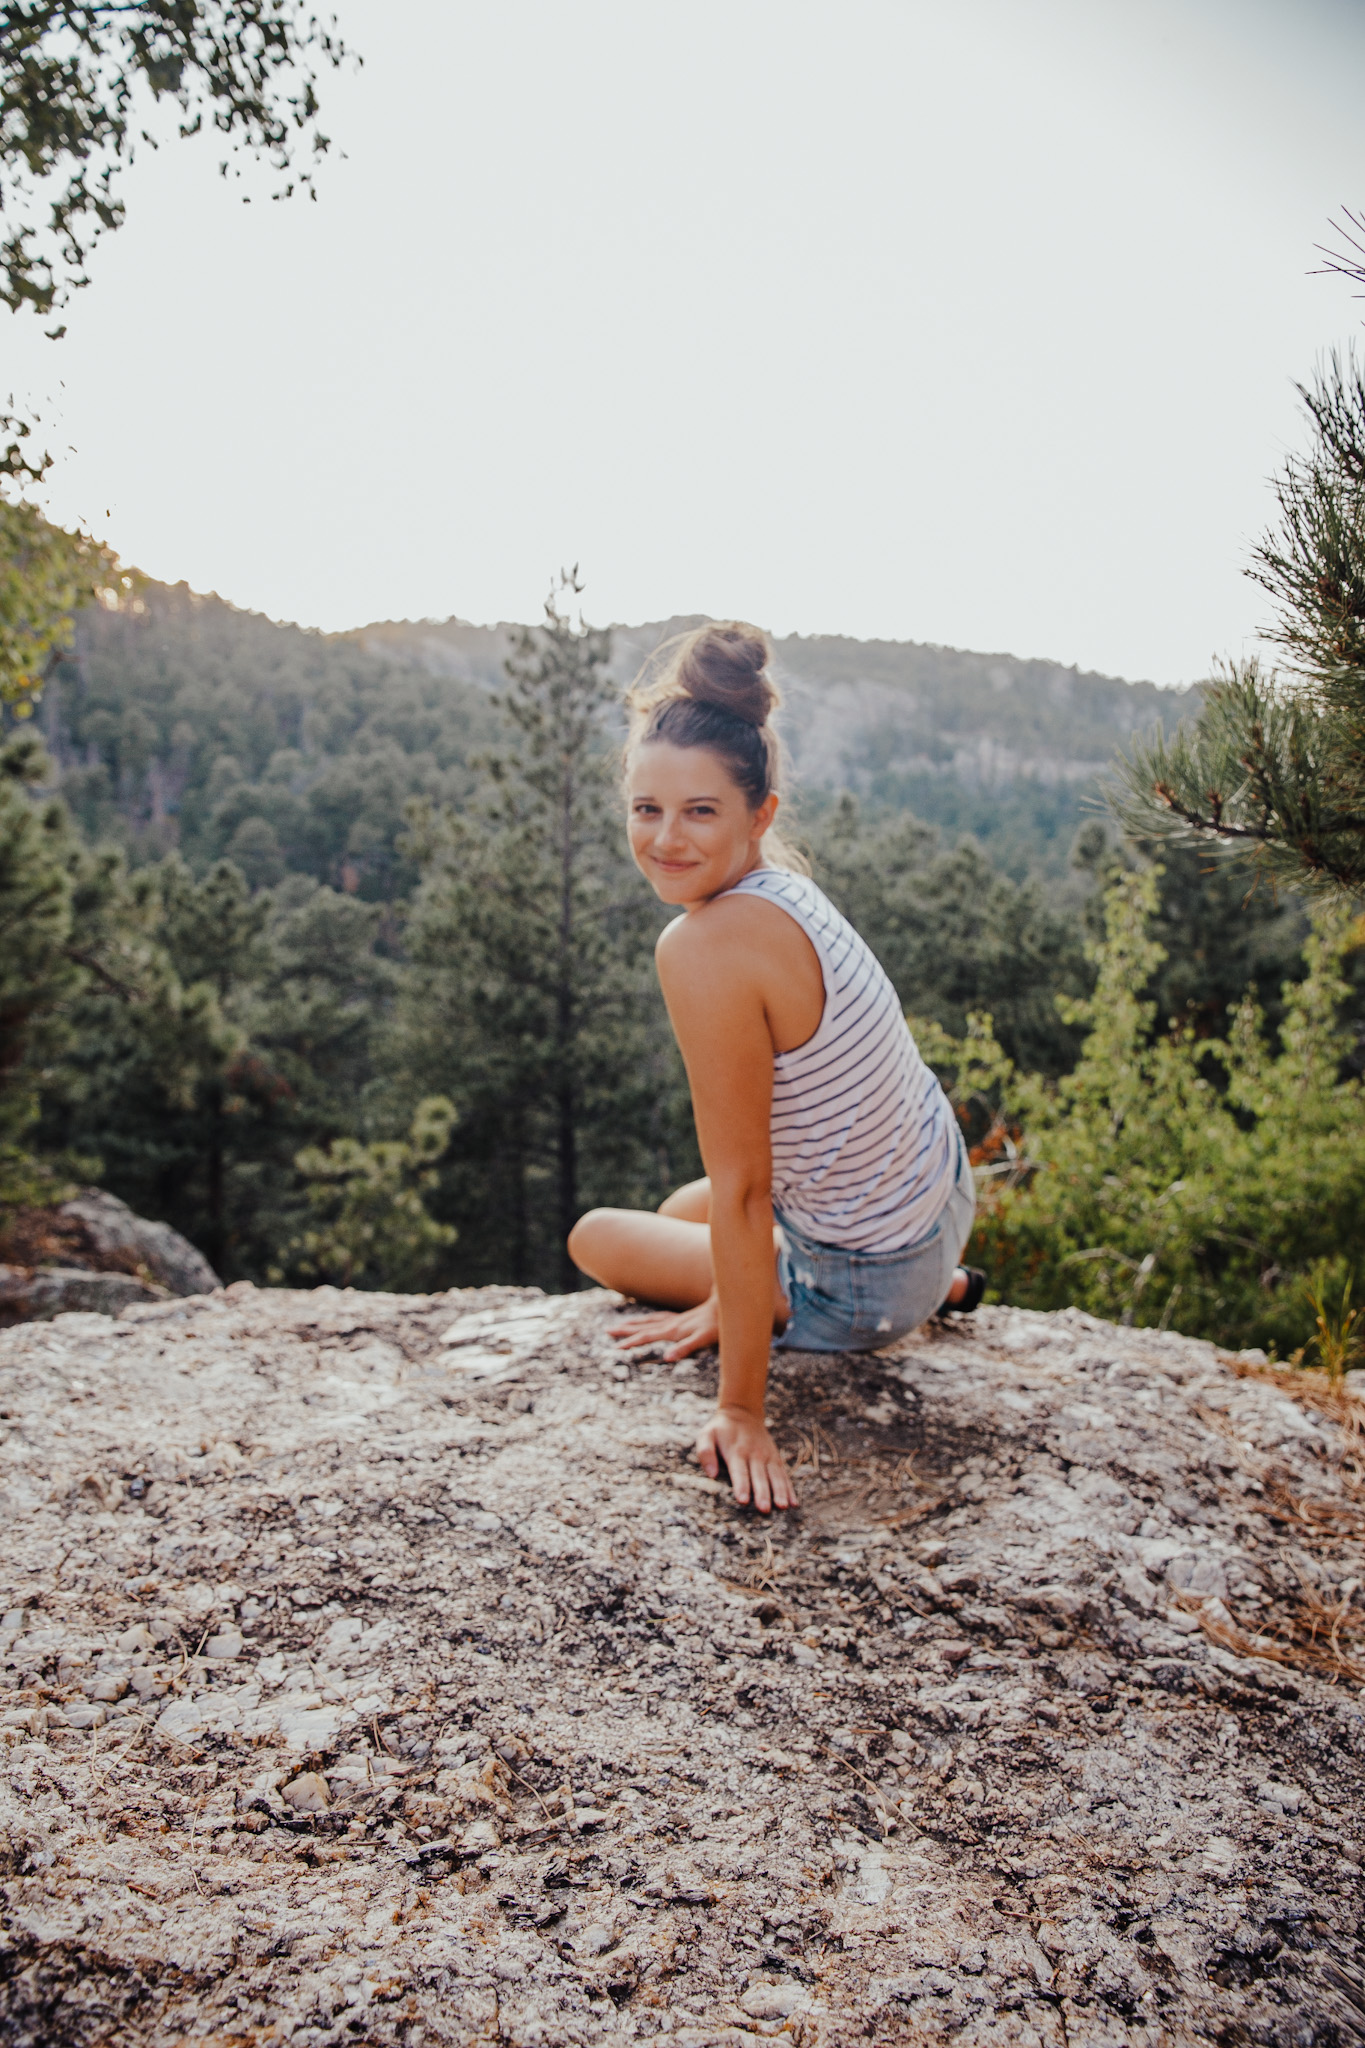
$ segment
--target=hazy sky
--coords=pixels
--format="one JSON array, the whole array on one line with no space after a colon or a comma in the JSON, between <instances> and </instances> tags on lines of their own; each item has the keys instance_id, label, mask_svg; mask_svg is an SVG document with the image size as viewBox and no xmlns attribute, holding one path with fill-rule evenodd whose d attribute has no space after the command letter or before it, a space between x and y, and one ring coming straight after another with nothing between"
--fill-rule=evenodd
<instances>
[{"instance_id":1,"label":"hazy sky","mask_svg":"<svg viewBox=\"0 0 1365 2048\"><path fill-rule=\"evenodd\" d=\"M1340 281L1308 275L1330 212L1365 202L1365 4L1351 0L512 0L342 0L338 15L365 68L325 84L325 124L347 156L323 168L320 202L242 206L210 143L169 144L128 179L129 225L108 241L57 345L17 318L5 325L5 379L21 398L55 401L63 459L48 500L57 517L91 522L133 564L275 615L333 629L384 616L534 617L553 569L578 559L591 618L635 621L686 610L747 616L776 630L909 638L1051 657L1133 677L1186 682L1249 642L1266 613L1240 567L1271 506L1265 478L1300 433L1292 384L1365 313Z\"/></svg>"}]
</instances>

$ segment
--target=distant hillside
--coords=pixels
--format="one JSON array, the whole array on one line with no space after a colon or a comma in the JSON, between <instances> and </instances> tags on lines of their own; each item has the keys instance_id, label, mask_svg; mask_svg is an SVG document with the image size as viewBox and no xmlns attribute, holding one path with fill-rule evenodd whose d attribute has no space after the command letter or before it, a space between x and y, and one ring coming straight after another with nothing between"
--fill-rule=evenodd
<instances>
[{"instance_id":1,"label":"distant hillside","mask_svg":"<svg viewBox=\"0 0 1365 2048\"><path fill-rule=\"evenodd\" d=\"M1170 724L1194 709L1198 689L1174 691L1006 654L980 654L912 642L862 641L840 636L790 636L774 641L786 702L783 724L798 782L809 793L851 788L873 802L909 809L948 830L974 832L1011 868L1057 870L1086 797L1126 736L1160 721ZM497 688L511 639L508 625L481 627L455 620L375 623L346 636L371 654L486 688ZM661 641L702 621L694 616L616 629L617 671L626 682Z\"/></svg>"},{"instance_id":2,"label":"distant hillside","mask_svg":"<svg viewBox=\"0 0 1365 2048\"><path fill-rule=\"evenodd\" d=\"M367 652L346 636L330 637L238 610L219 598L148 581L118 610L89 607L77 616L73 648L45 691L40 716L46 742L60 770L63 792L89 837L121 840L138 859L178 848L197 870L226 854L257 885L272 885L294 871L379 902L404 892L414 879L398 848L409 797L458 802L473 786L470 758L493 740L499 723L487 690Z\"/></svg>"},{"instance_id":3,"label":"distant hillside","mask_svg":"<svg viewBox=\"0 0 1365 2048\"><path fill-rule=\"evenodd\" d=\"M495 703L512 628L458 622L383 622L332 637L243 612L214 597L148 582L120 610L89 609L78 617L74 647L46 691L41 720L67 796L91 837L120 837L138 859L178 846L197 869L226 853L259 885L298 871L379 901L402 892L412 879L399 850L405 802L416 794L456 802L473 786L469 763L497 732ZM1133 730L1186 712L1195 697L1039 662L918 645L823 636L776 642L799 812L817 813L833 791L851 787L876 808L911 809L953 839L971 832L1010 873L1061 874L1083 804L1118 743ZM698 621L681 619L616 629L616 668L624 684L662 639Z\"/></svg>"}]
</instances>

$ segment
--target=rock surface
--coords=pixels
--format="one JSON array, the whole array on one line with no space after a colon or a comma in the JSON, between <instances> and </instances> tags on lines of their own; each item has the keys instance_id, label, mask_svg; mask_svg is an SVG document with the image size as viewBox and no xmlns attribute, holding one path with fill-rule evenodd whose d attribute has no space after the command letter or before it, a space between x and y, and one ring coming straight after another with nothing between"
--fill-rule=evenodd
<instances>
[{"instance_id":1,"label":"rock surface","mask_svg":"<svg viewBox=\"0 0 1365 2048\"><path fill-rule=\"evenodd\" d=\"M0 1328L28 1320L46 1320L67 1312L91 1312L114 1315L133 1304L165 1298L166 1290L149 1284L132 1275L119 1272L103 1272L77 1267L18 1267L0 1263Z\"/></svg>"},{"instance_id":2,"label":"rock surface","mask_svg":"<svg viewBox=\"0 0 1365 2048\"><path fill-rule=\"evenodd\" d=\"M157 1300L167 1294L183 1297L216 1291L222 1284L202 1253L170 1225L140 1217L118 1198L100 1189L84 1189L76 1198L52 1208L19 1208L0 1220L0 1328L21 1320L50 1318L65 1311L118 1313L133 1302Z\"/></svg>"},{"instance_id":3,"label":"rock surface","mask_svg":"<svg viewBox=\"0 0 1365 2048\"><path fill-rule=\"evenodd\" d=\"M864 1358L775 1355L773 1421L799 1466L802 1512L768 1525L739 1512L688 1461L710 1373L626 1358L607 1338L602 1294L552 1300L508 1290L424 1298L233 1289L211 1297L28 1325L0 1334L4 1543L0 1989L7 2043L594 2043L598 2041L1037 2044L1336 2044L1365 2041L1360 1931L1363 1778L1361 1406L1178 1337L996 1309Z\"/></svg>"}]
</instances>

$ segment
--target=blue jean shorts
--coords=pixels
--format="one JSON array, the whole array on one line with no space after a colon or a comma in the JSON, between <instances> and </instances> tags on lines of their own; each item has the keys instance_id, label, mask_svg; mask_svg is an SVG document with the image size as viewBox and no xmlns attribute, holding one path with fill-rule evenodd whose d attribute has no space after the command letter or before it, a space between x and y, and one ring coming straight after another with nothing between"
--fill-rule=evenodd
<instances>
[{"instance_id":1,"label":"blue jean shorts","mask_svg":"<svg viewBox=\"0 0 1365 2048\"><path fill-rule=\"evenodd\" d=\"M935 1224L920 1240L905 1249L885 1254L867 1254L817 1242L799 1232L777 1207L774 1214L781 1234L777 1276L792 1311L784 1332L774 1340L778 1347L806 1351L867 1351L886 1346L920 1325L942 1305L969 1238L975 1214L975 1186L964 1140L957 1134L958 1166L947 1201Z\"/></svg>"}]
</instances>

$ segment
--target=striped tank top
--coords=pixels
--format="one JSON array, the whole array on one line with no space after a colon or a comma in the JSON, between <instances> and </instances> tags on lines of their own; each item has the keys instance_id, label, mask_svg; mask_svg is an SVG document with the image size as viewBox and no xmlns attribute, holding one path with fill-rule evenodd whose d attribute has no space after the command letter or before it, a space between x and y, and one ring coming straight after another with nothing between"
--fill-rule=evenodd
<instances>
[{"instance_id":1,"label":"striped tank top","mask_svg":"<svg viewBox=\"0 0 1365 2048\"><path fill-rule=\"evenodd\" d=\"M809 878L765 866L746 873L731 891L763 897L788 913L804 930L819 958L825 989L824 1011L815 1034L796 1050L775 1054L771 1124L773 1201L797 1230L817 1242L865 1253L891 1253L912 1246L934 1226L950 1195L957 1160L955 1119L940 1084L919 1053L890 980L868 946Z\"/></svg>"}]
</instances>

